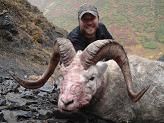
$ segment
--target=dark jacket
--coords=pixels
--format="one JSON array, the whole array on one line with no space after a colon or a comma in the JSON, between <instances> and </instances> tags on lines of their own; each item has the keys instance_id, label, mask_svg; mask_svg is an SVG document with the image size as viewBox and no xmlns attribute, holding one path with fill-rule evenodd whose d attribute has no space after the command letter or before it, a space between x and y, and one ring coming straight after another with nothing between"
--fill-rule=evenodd
<instances>
[{"instance_id":1,"label":"dark jacket","mask_svg":"<svg viewBox=\"0 0 164 123\"><path fill-rule=\"evenodd\" d=\"M80 50L84 50L90 43L91 42L86 41L85 37L81 34L80 29L80 27L78 26L69 33L67 38L71 41L76 51ZM100 23L99 22L99 27L96 32L96 40L107 39L113 39L112 35L110 34L104 24Z\"/></svg>"}]
</instances>

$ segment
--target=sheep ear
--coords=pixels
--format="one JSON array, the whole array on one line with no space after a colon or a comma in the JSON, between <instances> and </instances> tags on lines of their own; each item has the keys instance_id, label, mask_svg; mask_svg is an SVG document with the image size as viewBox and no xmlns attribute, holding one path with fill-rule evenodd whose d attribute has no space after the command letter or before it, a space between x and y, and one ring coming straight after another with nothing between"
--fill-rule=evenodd
<instances>
[{"instance_id":1,"label":"sheep ear","mask_svg":"<svg viewBox=\"0 0 164 123\"><path fill-rule=\"evenodd\" d=\"M106 70L108 66L107 63L100 61L96 64L96 65L98 69L100 72L100 74L104 74L104 73Z\"/></svg>"}]
</instances>

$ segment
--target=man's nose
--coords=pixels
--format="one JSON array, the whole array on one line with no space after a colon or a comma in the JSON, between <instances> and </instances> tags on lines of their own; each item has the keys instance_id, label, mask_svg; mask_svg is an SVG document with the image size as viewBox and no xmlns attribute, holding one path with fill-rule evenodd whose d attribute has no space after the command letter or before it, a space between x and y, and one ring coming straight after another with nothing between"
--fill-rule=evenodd
<instances>
[{"instance_id":1,"label":"man's nose","mask_svg":"<svg viewBox=\"0 0 164 123\"><path fill-rule=\"evenodd\" d=\"M87 23L88 27L90 25L92 25L92 21L88 21Z\"/></svg>"},{"instance_id":2,"label":"man's nose","mask_svg":"<svg viewBox=\"0 0 164 123\"><path fill-rule=\"evenodd\" d=\"M74 101L73 99L65 99L61 98L61 102L65 105L63 106L67 106L75 102Z\"/></svg>"}]
</instances>

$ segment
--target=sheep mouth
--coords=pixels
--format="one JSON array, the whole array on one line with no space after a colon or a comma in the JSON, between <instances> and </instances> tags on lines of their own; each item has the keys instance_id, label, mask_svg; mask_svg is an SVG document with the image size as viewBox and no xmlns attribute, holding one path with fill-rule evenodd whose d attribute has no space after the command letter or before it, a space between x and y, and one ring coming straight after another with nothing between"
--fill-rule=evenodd
<instances>
[{"instance_id":1,"label":"sheep mouth","mask_svg":"<svg viewBox=\"0 0 164 123\"><path fill-rule=\"evenodd\" d=\"M63 109L60 111L67 113L77 113L79 111L77 110L73 110Z\"/></svg>"},{"instance_id":2,"label":"sheep mouth","mask_svg":"<svg viewBox=\"0 0 164 123\"><path fill-rule=\"evenodd\" d=\"M62 111L67 112L74 112L72 110L62 109Z\"/></svg>"}]
</instances>

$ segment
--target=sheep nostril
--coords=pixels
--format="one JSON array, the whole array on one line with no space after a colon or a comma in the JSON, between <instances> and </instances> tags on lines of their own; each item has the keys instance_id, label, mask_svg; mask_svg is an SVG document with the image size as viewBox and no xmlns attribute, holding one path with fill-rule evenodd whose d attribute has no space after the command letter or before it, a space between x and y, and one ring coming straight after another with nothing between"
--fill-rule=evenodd
<instances>
[{"instance_id":1,"label":"sheep nostril","mask_svg":"<svg viewBox=\"0 0 164 123\"><path fill-rule=\"evenodd\" d=\"M61 97L61 100L65 106L67 106L73 103L75 101L73 100L64 101Z\"/></svg>"}]
</instances>

